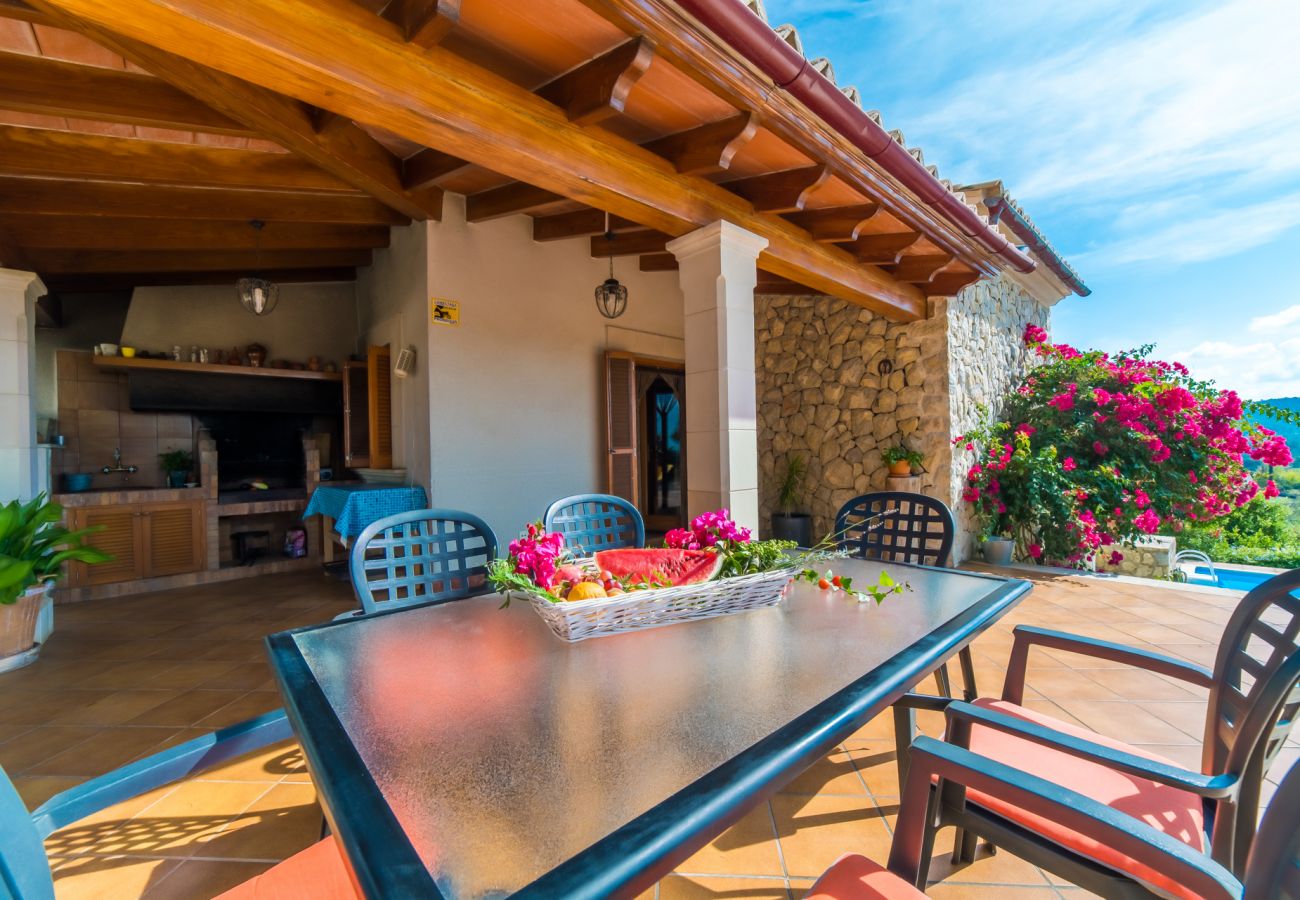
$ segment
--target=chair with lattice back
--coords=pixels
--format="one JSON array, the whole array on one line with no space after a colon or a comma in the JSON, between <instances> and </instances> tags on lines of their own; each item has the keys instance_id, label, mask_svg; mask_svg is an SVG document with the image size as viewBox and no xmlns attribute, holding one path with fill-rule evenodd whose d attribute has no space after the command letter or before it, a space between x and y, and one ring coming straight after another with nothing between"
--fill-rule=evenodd
<instances>
[{"instance_id":1,"label":"chair with lattice back","mask_svg":"<svg viewBox=\"0 0 1300 900\"><path fill-rule=\"evenodd\" d=\"M834 538L840 547L859 557L876 560L938 566L948 566L956 529L952 511L940 500L917 493L886 491L865 494L852 499L843 505L836 516Z\"/></svg>"},{"instance_id":2,"label":"chair with lattice back","mask_svg":"<svg viewBox=\"0 0 1300 900\"><path fill-rule=\"evenodd\" d=\"M482 519L469 513L450 509L425 509L400 513L375 521L359 535L351 551L351 575L355 592L365 614L421 603L459 599L487 592L487 565L497 556L497 539L491 528Z\"/></svg>"},{"instance_id":3,"label":"chair with lattice back","mask_svg":"<svg viewBox=\"0 0 1300 900\"><path fill-rule=\"evenodd\" d=\"M581 555L590 555L597 551L626 547L643 547L645 543L645 526L640 512L628 500L609 494L581 494L556 500L546 510L543 521L547 532L559 532L564 536L566 547Z\"/></svg>"}]
</instances>

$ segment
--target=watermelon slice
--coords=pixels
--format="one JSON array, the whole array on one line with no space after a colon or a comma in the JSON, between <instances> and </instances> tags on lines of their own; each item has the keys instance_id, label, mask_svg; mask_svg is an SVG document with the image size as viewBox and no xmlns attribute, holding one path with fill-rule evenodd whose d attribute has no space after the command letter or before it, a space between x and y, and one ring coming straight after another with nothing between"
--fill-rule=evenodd
<instances>
[{"instance_id":1,"label":"watermelon slice","mask_svg":"<svg viewBox=\"0 0 1300 900\"><path fill-rule=\"evenodd\" d=\"M635 583L653 583L664 582L676 586L705 582L715 577L724 565L720 554L705 550L641 548L622 548L597 552L594 557L596 565L602 572L607 571L616 577Z\"/></svg>"}]
</instances>

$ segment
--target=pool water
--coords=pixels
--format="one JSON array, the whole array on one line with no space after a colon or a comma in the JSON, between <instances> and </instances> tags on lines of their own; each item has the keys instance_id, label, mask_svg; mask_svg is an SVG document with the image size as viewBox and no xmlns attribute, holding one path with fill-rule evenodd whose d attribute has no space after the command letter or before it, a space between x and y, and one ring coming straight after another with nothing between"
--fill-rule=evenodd
<instances>
[{"instance_id":1,"label":"pool water","mask_svg":"<svg viewBox=\"0 0 1300 900\"><path fill-rule=\"evenodd\" d=\"M1270 573L1249 571L1233 569L1215 569L1213 574L1208 566L1198 565L1193 572L1189 581L1193 583L1210 585L1233 590L1248 591L1273 577Z\"/></svg>"}]
</instances>

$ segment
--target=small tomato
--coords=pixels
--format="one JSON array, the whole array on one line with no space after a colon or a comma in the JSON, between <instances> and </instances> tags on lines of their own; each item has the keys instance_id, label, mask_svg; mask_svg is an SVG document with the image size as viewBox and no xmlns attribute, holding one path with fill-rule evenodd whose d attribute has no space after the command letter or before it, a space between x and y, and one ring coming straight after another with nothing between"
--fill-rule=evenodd
<instances>
[{"instance_id":1,"label":"small tomato","mask_svg":"<svg viewBox=\"0 0 1300 900\"><path fill-rule=\"evenodd\" d=\"M818 582L819 589L825 590L829 589L832 583L825 578L821 578Z\"/></svg>"}]
</instances>

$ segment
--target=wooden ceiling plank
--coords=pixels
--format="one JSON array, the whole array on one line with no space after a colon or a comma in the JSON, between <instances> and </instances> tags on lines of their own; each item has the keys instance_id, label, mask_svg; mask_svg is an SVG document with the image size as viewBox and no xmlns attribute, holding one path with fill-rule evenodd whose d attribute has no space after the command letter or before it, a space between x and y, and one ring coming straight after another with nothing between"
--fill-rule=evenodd
<instances>
[{"instance_id":1,"label":"wooden ceiling plank","mask_svg":"<svg viewBox=\"0 0 1300 900\"><path fill-rule=\"evenodd\" d=\"M857 239L863 226L880 212L879 204L869 202L852 206L809 210L790 214L785 218L808 231L814 240L819 242L836 243L848 242Z\"/></svg>"},{"instance_id":2,"label":"wooden ceiling plank","mask_svg":"<svg viewBox=\"0 0 1300 900\"><path fill-rule=\"evenodd\" d=\"M394 0L384 9L383 16L401 28L407 41L420 47L427 48L438 44L458 23L462 0Z\"/></svg>"},{"instance_id":3,"label":"wooden ceiling plank","mask_svg":"<svg viewBox=\"0 0 1300 900\"><path fill-rule=\"evenodd\" d=\"M804 283L897 320L911 320L925 315L925 294L873 267L863 266L837 246L812 243L804 231L775 217L755 214L751 206L723 188L695 176L680 176L661 158L603 129L578 127L548 102L440 46L424 50L406 44L399 28L351 3L280 0L272 4L231 4L222 0L113 0L39 0L43 9L56 9L172 51L313 104L371 123L407 140L434 147L589 206L605 209L675 236L721 219L757 234L769 242L758 262L761 269Z\"/></svg>"},{"instance_id":4,"label":"wooden ceiling plank","mask_svg":"<svg viewBox=\"0 0 1300 900\"><path fill-rule=\"evenodd\" d=\"M52 292L64 293L124 289L142 286L197 285L225 284L232 286L239 273L224 270L205 271L46 274L41 277ZM350 282L356 280L356 269L352 267L332 267L258 270L261 276L277 283L328 282Z\"/></svg>"},{"instance_id":5,"label":"wooden ceiling plank","mask_svg":"<svg viewBox=\"0 0 1300 900\"><path fill-rule=\"evenodd\" d=\"M441 219L442 191L422 188L417 194L402 185L401 161L347 117L314 115L312 106L152 45L132 39L71 16L66 24L227 116L239 122L345 182L415 219Z\"/></svg>"},{"instance_id":6,"label":"wooden ceiling plank","mask_svg":"<svg viewBox=\"0 0 1300 900\"><path fill-rule=\"evenodd\" d=\"M24 246L33 249L103 249L134 250L148 247L152 250L184 249L197 250L215 248L256 250L299 249L358 249L387 247L389 242L389 228L380 224L370 226L267 222L259 234L246 223L184 219L100 218L49 215L38 217L5 217L0 226L7 227Z\"/></svg>"},{"instance_id":7,"label":"wooden ceiling plank","mask_svg":"<svg viewBox=\"0 0 1300 900\"><path fill-rule=\"evenodd\" d=\"M672 240L671 236L658 231L643 230L608 236L601 234L590 236L591 257L597 258L662 253L668 241Z\"/></svg>"},{"instance_id":8,"label":"wooden ceiling plank","mask_svg":"<svg viewBox=\"0 0 1300 900\"><path fill-rule=\"evenodd\" d=\"M0 109L37 114L73 117L154 127L248 136L255 135L252 130L203 104L169 84L150 75L66 62L54 59L0 51Z\"/></svg>"},{"instance_id":9,"label":"wooden ceiling plank","mask_svg":"<svg viewBox=\"0 0 1300 900\"><path fill-rule=\"evenodd\" d=\"M437 180L468 167L471 163L434 149L426 148L403 160L401 166L401 178L403 186L408 190L417 190L434 186Z\"/></svg>"},{"instance_id":10,"label":"wooden ceiling plank","mask_svg":"<svg viewBox=\"0 0 1300 900\"><path fill-rule=\"evenodd\" d=\"M0 223L0 267L30 271L32 267L26 252L15 236L4 224Z\"/></svg>"},{"instance_id":11,"label":"wooden ceiling plank","mask_svg":"<svg viewBox=\"0 0 1300 900\"><path fill-rule=\"evenodd\" d=\"M809 197L831 177L831 170L825 166L810 166L740 179L725 183L724 187L752 203L756 213L788 213L802 210Z\"/></svg>"},{"instance_id":12,"label":"wooden ceiling plank","mask_svg":"<svg viewBox=\"0 0 1300 900\"><path fill-rule=\"evenodd\" d=\"M371 251L367 249L351 250L278 250L272 251L226 250L172 251L45 250L29 252L30 263L37 272L55 274L187 271L214 271L249 272L276 269L357 267L371 264Z\"/></svg>"},{"instance_id":13,"label":"wooden ceiling plank","mask_svg":"<svg viewBox=\"0 0 1300 900\"><path fill-rule=\"evenodd\" d=\"M589 208L566 213L535 217L533 221L533 240L540 242L567 239L582 236L603 234L606 229L606 220L607 214L600 210ZM608 216L609 228L616 233L639 230L643 227L630 220L616 216Z\"/></svg>"},{"instance_id":14,"label":"wooden ceiling plank","mask_svg":"<svg viewBox=\"0 0 1300 900\"><path fill-rule=\"evenodd\" d=\"M522 182L516 182L469 196L466 201L466 217L468 222L480 222L528 211L564 200L565 196Z\"/></svg>"},{"instance_id":15,"label":"wooden ceiling plank","mask_svg":"<svg viewBox=\"0 0 1300 900\"><path fill-rule=\"evenodd\" d=\"M560 76L537 90L537 95L562 108L568 119L576 124L590 125L623 111L629 94L634 86L649 66L653 58L653 50L650 43L641 38L634 38Z\"/></svg>"},{"instance_id":16,"label":"wooden ceiling plank","mask_svg":"<svg viewBox=\"0 0 1300 900\"><path fill-rule=\"evenodd\" d=\"M758 130L759 117L752 113L743 113L736 116L659 138L643 146L671 162L680 174L709 174L728 169L736 153L752 140Z\"/></svg>"},{"instance_id":17,"label":"wooden ceiling plank","mask_svg":"<svg viewBox=\"0 0 1300 900\"><path fill-rule=\"evenodd\" d=\"M889 269L893 275L900 280L919 285L929 284L934 278L938 272L954 260L953 255L946 254L931 254L904 256Z\"/></svg>"},{"instance_id":18,"label":"wooden ceiling plank","mask_svg":"<svg viewBox=\"0 0 1300 900\"><path fill-rule=\"evenodd\" d=\"M290 154L221 148L0 125L0 174L41 177L99 179L122 182L319 191L349 193L355 189L330 174Z\"/></svg>"},{"instance_id":19,"label":"wooden ceiling plank","mask_svg":"<svg viewBox=\"0 0 1300 900\"><path fill-rule=\"evenodd\" d=\"M407 225L411 219L365 195L218 189L0 176L0 213L35 217L54 216L153 218L179 218L244 222L257 218L269 222L313 222L346 224Z\"/></svg>"},{"instance_id":20,"label":"wooden ceiling plank","mask_svg":"<svg viewBox=\"0 0 1300 900\"><path fill-rule=\"evenodd\" d=\"M874 265L893 265L901 259L906 249L921 239L919 232L906 232L864 235L849 243L843 245L845 249L852 253L863 263Z\"/></svg>"},{"instance_id":21,"label":"wooden ceiling plank","mask_svg":"<svg viewBox=\"0 0 1300 900\"><path fill-rule=\"evenodd\" d=\"M0 19L9 19L28 22L34 24L53 26L57 27L54 18L46 13L36 9L21 0L0 0Z\"/></svg>"}]
</instances>

